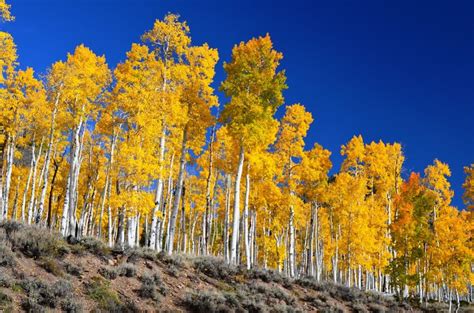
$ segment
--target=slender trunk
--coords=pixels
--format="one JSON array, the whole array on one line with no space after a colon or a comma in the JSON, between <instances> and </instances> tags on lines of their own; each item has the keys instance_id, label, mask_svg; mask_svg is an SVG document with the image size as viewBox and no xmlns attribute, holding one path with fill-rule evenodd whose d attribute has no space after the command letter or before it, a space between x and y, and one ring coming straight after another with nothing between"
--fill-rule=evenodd
<instances>
[{"instance_id":1,"label":"slender trunk","mask_svg":"<svg viewBox=\"0 0 474 313\"><path fill-rule=\"evenodd\" d=\"M111 173L114 157L115 152L115 148L117 137L116 130L114 130L112 135L110 152L110 156L107 165L105 181L101 199L101 203L99 219L98 235L100 237L102 234L102 227L103 215L106 203L109 199L111 190L111 182L110 184L111 177Z\"/></svg>"},{"instance_id":2,"label":"slender trunk","mask_svg":"<svg viewBox=\"0 0 474 313\"><path fill-rule=\"evenodd\" d=\"M309 276L313 277L315 275L314 268L314 235L316 230L315 215L316 211L314 203L311 203L311 215L310 219L308 244L307 261L307 270L306 274Z\"/></svg>"},{"instance_id":3,"label":"slender trunk","mask_svg":"<svg viewBox=\"0 0 474 313\"><path fill-rule=\"evenodd\" d=\"M181 149L180 163L177 183L175 196L171 213L171 216L169 222L169 232L167 235L167 245L166 249L168 254L171 255L173 251L173 247L176 225L176 221L178 213L181 196L184 180L185 169L186 161L186 152L187 132L187 128L185 127L183 134Z\"/></svg>"},{"instance_id":4,"label":"slender trunk","mask_svg":"<svg viewBox=\"0 0 474 313\"><path fill-rule=\"evenodd\" d=\"M35 223L37 224L39 223L44 210L44 204L46 196L46 193L49 176L49 166L54 143L55 122L60 96L60 92L58 92L56 98L54 106L51 117L51 122L48 147L46 153L44 166L45 170L43 177L43 181L42 185L41 190L37 215L35 219Z\"/></svg>"},{"instance_id":5,"label":"slender trunk","mask_svg":"<svg viewBox=\"0 0 474 313\"><path fill-rule=\"evenodd\" d=\"M117 231L116 246L120 249L124 249L125 239L125 229L124 225L125 221L125 209L126 208L123 207L119 208L118 220Z\"/></svg>"},{"instance_id":6,"label":"slender trunk","mask_svg":"<svg viewBox=\"0 0 474 313\"><path fill-rule=\"evenodd\" d=\"M75 230L75 222L76 188L77 175L79 174L79 169L78 169L80 157L81 142L82 118L81 118L78 124L75 128L72 135L71 151L70 156L70 164L66 187L66 192L64 201L62 218L61 225L61 232L64 236L72 234Z\"/></svg>"},{"instance_id":7,"label":"slender trunk","mask_svg":"<svg viewBox=\"0 0 474 313\"><path fill-rule=\"evenodd\" d=\"M5 155L4 155L6 151L5 148L5 140L1 141L0 142L0 210L3 206L3 193L4 173L4 163ZM3 125L0 125L0 138L4 137L5 136L5 132L4 127ZM0 212L0 219L1 221L4 217L2 213L1 215L2 212Z\"/></svg>"},{"instance_id":8,"label":"slender trunk","mask_svg":"<svg viewBox=\"0 0 474 313\"><path fill-rule=\"evenodd\" d=\"M3 193L3 205L2 212L0 215L1 216L6 219L8 217L9 201L9 196L11 180L11 177L13 165L14 154L16 143L16 137L10 137L8 146L7 147L7 157L6 164L5 179L5 183Z\"/></svg>"},{"instance_id":9,"label":"slender trunk","mask_svg":"<svg viewBox=\"0 0 474 313\"><path fill-rule=\"evenodd\" d=\"M182 238L181 248L183 253L186 253L187 247L187 242L186 223L185 204L185 191L186 189L184 185L182 188L182 198L181 205L182 203L181 210L181 240Z\"/></svg>"},{"instance_id":10,"label":"slender trunk","mask_svg":"<svg viewBox=\"0 0 474 313\"><path fill-rule=\"evenodd\" d=\"M224 248L224 255L226 262L230 262L229 243L229 218L231 201L230 197L231 189L231 178L230 174L227 174L226 177L225 207L224 226L223 240Z\"/></svg>"},{"instance_id":11,"label":"slender trunk","mask_svg":"<svg viewBox=\"0 0 474 313\"><path fill-rule=\"evenodd\" d=\"M238 166L237 170L236 177L234 192L234 203L233 222L232 237L231 241L230 254L230 264L237 264L237 247L239 235L240 211L240 186L243 169L244 159L244 149L242 143L240 149Z\"/></svg>"},{"instance_id":12,"label":"slender trunk","mask_svg":"<svg viewBox=\"0 0 474 313\"><path fill-rule=\"evenodd\" d=\"M162 204L163 182L163 166L165 151L166 129L167 127L163 126L163 132L160 139L160 145L159 168L159 172L155 197L155 204L152 210L151 225L150 230L149 246L155 250L157 246L157 225L158 219L157 212L159 212Z\"/></svg>"},{"instance_id":13,"label":"slender trunk","mask_svg":"<svg viewBox=\"0 0 474 313\"><path fill-rule=\"evenodd\" d=\"M53 162L54 170L52 179L49 193L48 210L47 224L48 228L51 228L52 224L51 222L52 218L52 214L53 194L54 190L57 174L59 169L59 165L54 159Z\"/></svg>"},{"instance_id":14,"label":"slender trunk","mask_svg":"<svg viewBox=\"0 0 474 313\"><path fill-rule=\"evenodd\" d=\"M202 254L208 254L208 243L210 235L210 212L212 204L211 191L211 181L213 169L213 145L215 134L215 123L212 128L211 133L209 147L208 172L206 183L206 208L205 213L203 217L202 242Z\"/></svg>"},{"instance_id":15,"label":"slender trunk","mask_svg":"<svg viewBox=\"0 0 474 313\"><path fill-rule=\"evenodd\" d=\"M289 265L288 263L290 277L295 277L295 239L294 218L294 213L293 206L290 206L289 228Z\"/></svg>"},{"instance_id":16,"label":"slender trunk","mask_svg":"<svg viewBox=\"0 0 474 313\"><path fill-rule=\"evenodd\" d=\"M246 187L244 203L244 219L243 223L244 231L244 240L246 256L246 263L247 269L250 269L251 265L250 245L249 236L249 203L250 185L250 181L249 166L247 166L246 183Z\"/></svg>"},{"instance_id":17,"label":"slender trunk","mask_svg":"<svg viewBox=\"0 0 474 313\"><path fill-rule=\"evenodd\" d=\"M29 223L30 225L33 220L34 216L34 212L36 191L36 180L37 170L42 151L43 142L42 138L37 157L34 153L32 156L33 160L33 170L31 190L30 198L28 208L28 225Z\"/></svg>"},{"instance_id":18,"label":"slender trunk","mask_svg":"<svg viewBox=\"0 0 474 313\"><path fill-rule=\"evenodd\" d=\"M22 204L21 211L21 219L23 223L25 220L26 205L27 201L27 197L29 190L29 188L33 174L34 162L35 148L35 144L33 144L32 147L32 156L30 164L29 172L25 188L23 194Z\"/></svg>"},{"instance_id":19,"label":"slender trunk","mask_svg":"<svg viewBox=\"0 0 474 313\"><path fill-rule=\"evenodd\" d=\"M162 219L158 221L157 226L157 244L156 249L159 251L163 250L163 241L165 226L166 224L169 228L169 222L167 225L166 223L168 216L168 203L172 203L173 197L173 191L172 193L173 185L173 178L172 173L173 175L174 159L175 154L174 151L171 155L170 159L168 179L167 188L167 192L166 201L164 201L161 209ZM169 230L168 227L166 234ZM164 198L164 194L161 196Z\"/></svg>"}]
</instances>

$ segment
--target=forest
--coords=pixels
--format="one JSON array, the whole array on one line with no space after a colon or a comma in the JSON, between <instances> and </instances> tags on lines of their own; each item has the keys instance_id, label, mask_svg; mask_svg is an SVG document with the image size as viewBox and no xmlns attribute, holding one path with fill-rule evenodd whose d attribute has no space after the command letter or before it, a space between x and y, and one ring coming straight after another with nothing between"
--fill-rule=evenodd
<instances>
[{"instance_id":1,"label":"forest","mask_svg":"<svg viewBox=\"0 0 474 313\"><path fill-rule=\"evenodd\" d=\"M306 135L317 112L310 112L301 104L284 105L284 92L287 88L285 72L280 66L283 55L275 48L269 34L238 43L233 47L231 60L224 62L225 80L217 84L226 97L221 104L213 87L218 51L207 44L192 44L189 25L177 15L170 13L150 26L130 49L114 70L108 67L105 56L100 56L84 45L79 45L61 61L52 64L45 75L38 75L32 68L20 69L16 45L11 34L0 31L0 220L13 220L58 232L68 238L97 237L116 249L145 247L168 254L212 255L222 257L227 263L252 268L275 269L291 278L310 276L319 281L330 281L352 287L394 294L401 298L413 297L423 301L472 300L474 245L472 237L474 222L474 164L465 166L464 207L458 208L451 205L453 193L449 180L451 173L448 164L436 159L421 173L406 173L401 143L365 142L362 136L354 136L337 151L344 159L339 171L331 174L331 152L318 144L308 148L305 144ZM0 0L0 19L8 23L14 20L6 0ZM279 120L274 116L279 108L285 115Z\"/></svg>"}]
</instances>

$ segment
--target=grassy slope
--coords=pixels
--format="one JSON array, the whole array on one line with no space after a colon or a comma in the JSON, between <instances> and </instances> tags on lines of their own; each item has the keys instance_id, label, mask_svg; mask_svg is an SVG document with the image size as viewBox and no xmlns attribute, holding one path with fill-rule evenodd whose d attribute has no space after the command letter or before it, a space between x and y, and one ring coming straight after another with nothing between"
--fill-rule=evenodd
<instances>
[{"instance_id":1,"label":"grassy slope","mask_svg":"<svg viewBox=\"0 0 474 313\"><path fill-rule=\"evenodd\" d=\"M51 234L46 230L9 222L0 225L0 311L29 311L33 312L50 311L86 312L93 311L138 312L147 311L174 312L181 311L204 312L297 312L303 311L338 312L405 312L420 311L407 304L399 304L393 299L374 293L368 293L331 284L320 284L311 279L303 279L291 281L272 271L256 270L249 271L227 265L220 258L206 257L192 257L180 255L169 257L144 248L122 252L112 251L98 241L90 238L74 243L67 243L56 234ZM442 311L447 308L433 303L428 311Z\"/></svg>"}]
</instances>

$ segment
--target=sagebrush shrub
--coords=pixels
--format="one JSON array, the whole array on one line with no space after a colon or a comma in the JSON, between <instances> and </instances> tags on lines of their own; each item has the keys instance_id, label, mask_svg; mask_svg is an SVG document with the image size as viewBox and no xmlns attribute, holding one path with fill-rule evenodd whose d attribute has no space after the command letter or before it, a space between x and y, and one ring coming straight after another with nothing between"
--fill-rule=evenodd
<instances>
[{"instance_id":1,"label":"sagebrush shrub","mask_svg":"<svg viewBox=\"0 0 474 313\"><path fill-rule=\"evenodd\" d=\"M208 256L209 257L199 257L194 260L194 268L199 271L208 276L216 279L229 280L233 278L238 272L238 268L225 262L225 260L221 258L212 257Z\"/></svg>"},{"instance_id":2,"label":"sagebrush shrub","mask_svg":"<svg viewBox=\"0 0 474 313\"><path fill-rule=\"evenodd\" d=\"M135 277L137 273L137 271L136 267L132 264L128 263L123 263L125 264L120 265L117 269L119 276L131 277Z\"/></svg>"},{"instance_id":3,"label":"sagebrush shrub","mask_svg":"<svg viewBox=\"0 0 474 313\"><path fill-rule=\"evenodd\" d=\"M10 234L9 237L13 248L19 250L28 257L38 258L43 256L56 257L61 256L69 251L69 250L65 242L62 238L60 234L52 234L46 229L32 226L30 227L23 227L22 231L15 231Z\"/></svg>"},{"instance_id":4,"label":"sagebrush shrub","mask_svg":"<svg viewBox=\"0 0 474 313\"><path fill-rule=\"evenodd\" d=\"M118 273L116 269L115 268L101 267L98 272L105 278L111 280L116 279L118 275Z\"/></svg>"},{"instance_id":5,"label":"sagebrush shrub","mask_svg":"<svg viewBox=\"0 0 474 313\"><path fill-rule=\"evenodd\" d=\"M16 259L14 254L11 250L11 248L0 242L0 266L7 267L11 267L15 265L16 263Z\"/></svg>"}]
</instances>

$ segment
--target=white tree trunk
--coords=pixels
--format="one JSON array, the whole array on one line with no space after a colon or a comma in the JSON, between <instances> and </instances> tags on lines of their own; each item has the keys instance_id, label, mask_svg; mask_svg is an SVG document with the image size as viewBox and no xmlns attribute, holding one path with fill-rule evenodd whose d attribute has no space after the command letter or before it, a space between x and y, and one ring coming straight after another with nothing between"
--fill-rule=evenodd
<instances>
[{"instance_id":1,"label":"white tree trunk","mask_svg":"<svg viewBox=\"0 0 474 313\"><path fill-rule=\"evenodd\" d=\"M294 218L294 211L292 206L290 206L289 230L289 265L288 263L290 277L295 277L295 239Z\"/></svg>"},{"instance_id":2,"label":"white tree trunk","mask_svg":"<svg viewBox=\"0 0 474 313\"><path fill-rule=\"evenodd\" d=\"M36 180L37 170L42 151L43 144L43 140L42 138L38 153L38 155L33 154L32 156L33 162L33 168L32 181L30 198L28 208L28 219L27 221L29 225L33 221L34 215L35 200L36 192Z\"/></svg>"},{"instance_id":3,"label":"white tree trunk","mask_svg":"<svg viewBox=\"0 0 474 313\"><path fill-rule=\"evenodd\" d=\"M186 153L187 131L186 127L183 132L183 136L181 150L180 162L178 178L176 190L173 205L169 222L169 231L167 235L167 247L166 245L167 252L170 256L172 254L173 250L174 239L176 227L176 223L179 207L184 180L185 169L186 161Z\"/></svg>"},{"instance_id":4,"label":"white tree trunk","mask_svg":"<svg viewBox=\"0 0 474 313\"><path fill-rule=\"evenodd\" d=\"M230 262L229 243L229 220L231 201L231 178L230 174L227 174L226 177L225 203L224 229L223 239L224 249L224 255L226 262Z\"/></svg>"},{"instance_id":5,"label":"white tree trunk","mask_svg":"<svg viewBox=\"0 0 474 313\"><path fill-rule=\"evenodd\" d=\"M247 165L246 183L246 187L244 203L244 234L244 238L246 257L246 263L247 269L251 269L251 259L249 235L249 205L250 183L250 175L248 172L249 168Z\"/></svg>"},{"instance_id":6,"label":"white tree trunk","mask_svg":"<svg viewBox=\"0 0 474 313\"><path fill-rule=\"evenodd\" d=\"M81 140L82 118L74 129L71 147L70 162L70 166L67 181L65 198L63 207L63 211L61 225L61 232L64 236L69 235L73 235L75 231L75 209L77 198L77 189L76 189L79 172L80 155L81 147Z\"/></svg>"},{"instance_id":7,"label":"white tree trunk","mask_svg":"<svg viewBox=\"0 0 474 313\"><path fill-rule=\"evenodd\" d=\"M16 142L16 138L15 137L11 137L9 143L7 147L7 155L5 177L5 183L3 193L3 205L2 212L1 216L6 219L8 217L9 201L9 196L11 180L11 177L13 165L14 154Z\"/></svg>"},{"instance_id":8,"label":"white tree trunk","mask_svg":"<svg viewBox=\"0 0 474 313\"><path fill-rule=\"evenodd\" d=\"M230 264L237 264L237 247L239 236L240 230L239 232L240 214L240 186L243 169L244 161L244 150L243 146L241 146L237 171L234 191L234 203L233 222L232 237L231 241L230 254Z\"/></svg>"},{"instance_id":9,"label":"white tree trunk","mask_svg":"<svg viewBox=\"0 0 474 313\"><path fill-rule=\"evenodd\" d=\"M150 231L149 246L153 249L157 249L157 223L158 219L157 212L160 212L163 189L163 173L162 175L165 150L166 127L164 127L162 135L160 139L160 145L159 168L159 172L156 191L155 198L155 205L152 210L151 224Z\"/></svg>"},{"instance_id":10,"label":"white tree trunk","mask_svg":"<svg viewBox=\"0 0 474 313\"><path fill-rule=\"evenodd\" d=\"M103 214L105 207L105 203L109 200L111 189L111 182L110 184L111 177L111 173L114 157L115 152L115 148L117 137L115 129L112 136L110 152L110 156L108 162L106 172L105 182L101 200L101 205L99 219L98 236L100 237L102 234L102 226ZM108 222L112 224L112 220L110 217ZM111 241L109 237L109 245Z\"/></svg>"}]
</instances>

